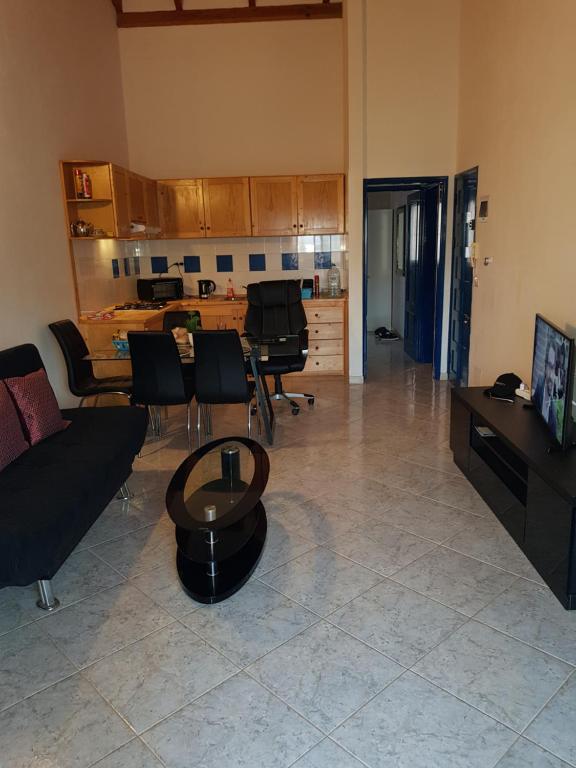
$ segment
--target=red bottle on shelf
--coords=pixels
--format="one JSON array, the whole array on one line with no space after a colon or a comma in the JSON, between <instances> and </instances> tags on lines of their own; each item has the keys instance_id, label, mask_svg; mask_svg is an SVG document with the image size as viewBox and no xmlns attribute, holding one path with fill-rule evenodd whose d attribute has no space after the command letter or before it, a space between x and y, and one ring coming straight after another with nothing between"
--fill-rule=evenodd
<instances>
[{"instance_id":1,"label":"red bottle on shelf","mask_svg":"<svg viewBox=\"0 0 576 768\"><path fill-rule=\"evenodd\" d=\"M319 299L320 295L319 275L315 275L314 278L314 297Z\"/></svg>"}]
</instances>

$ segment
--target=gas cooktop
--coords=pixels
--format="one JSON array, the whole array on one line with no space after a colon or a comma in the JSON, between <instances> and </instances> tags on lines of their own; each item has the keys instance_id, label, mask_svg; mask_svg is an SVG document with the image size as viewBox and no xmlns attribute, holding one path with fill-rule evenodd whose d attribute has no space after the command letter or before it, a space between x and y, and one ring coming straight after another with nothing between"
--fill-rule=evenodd
<instances>
[{"instance_id":1,"label":"gas cooktop","mask_svg":"<svg viewBox=\"0 0 576 768\"><path fill-rule=\"evenodd\" d=\"M166 302L156 301L158 302L133 301L135 302L126 302L123 304L119 304L114 307L115 311L130 310L148 310L146 311L160 310L166 306Z\"/></svg>"}]
</instances>

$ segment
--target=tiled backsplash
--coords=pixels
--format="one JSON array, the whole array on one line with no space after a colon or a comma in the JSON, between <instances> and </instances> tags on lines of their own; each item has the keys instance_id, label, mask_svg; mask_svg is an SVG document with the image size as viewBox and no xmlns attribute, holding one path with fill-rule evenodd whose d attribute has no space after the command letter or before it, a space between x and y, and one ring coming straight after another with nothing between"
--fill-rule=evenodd
<instances>
[{"instance_id":1,"label":"tiled backsplash","mask_svg":"<svg viewBox=\"0 0 576 768\"><path fill-rule=\"evenodd\" d=\"M80 301L82 311L91 311L136 297L136 281L138 276L148 277L158 274L178 275L178 267L172 265L176 262L183 262L182 272L185 294L197 295L197 279L212 279L216 284L216 293L225 293L230 278L237 293L244 293L246 284L260 280L312 278L315 274L319 275L321 289L327 286L327 271L333 263L340 269L342 287L346 289L348 264L345 235L314 236L196 240L153 240L131 241L95 240L73 242Z\"/></svg>"}]
</instances>

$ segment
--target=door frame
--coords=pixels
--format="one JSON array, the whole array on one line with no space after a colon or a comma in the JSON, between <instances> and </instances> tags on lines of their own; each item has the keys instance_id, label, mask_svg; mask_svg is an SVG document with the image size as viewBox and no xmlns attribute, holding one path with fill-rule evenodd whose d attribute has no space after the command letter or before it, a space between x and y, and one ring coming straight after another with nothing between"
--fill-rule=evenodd
<instances>
[{"instance_id":1,"label":"door frame","mask_svg":"<svg viewBox=\"0 0 576 768\"><path fill-rule=\"evenodd\" d=\"M452 236L451 264L450 283L450 290L449 294L450 300L448 316L448 347L447 374L450 381L450 360L452 337L452 312L453 290L455 264L456 232L456 207L457 203L456 188L456 180L461 177L464 181L471 180L475 180L476 210L476 214L474 236L474 242L476 242L476 229L478 222L478 188L479 166L474 166L463 171L456 173L454 179L453 219ZM469 315L471 326L472 314L473 295L471 292L470 309ZM470 353L470 343L468 343L468 353ZM471 290L473 292L473 285Z\"/></svg>"},{"instance_id":2,"label":"door frame","mask_svg":"<svg viewBox=\"0 0 576 768\"><path fill-rule=\"evenodd\" d=\"M442 349L444 292L446 250L447 205L449 176L423 176L421 177L399 177L364 179L363 186L363 290L362 303L363 363L363 375L366 380L367 368L367 285L368 263L368 196L370 192L418 191L427 187L437 186L441 208L441 212L439 224L439 240L435 271L434 330L433 374L434 379L440 379L442 371Z\"/></svg>"}]
</instances>

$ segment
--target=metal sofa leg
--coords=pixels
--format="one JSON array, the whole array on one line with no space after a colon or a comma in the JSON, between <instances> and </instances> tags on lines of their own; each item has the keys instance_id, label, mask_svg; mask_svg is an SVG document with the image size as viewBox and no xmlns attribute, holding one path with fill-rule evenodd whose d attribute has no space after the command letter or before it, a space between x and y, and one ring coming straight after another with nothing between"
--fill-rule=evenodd
<instances>
[{"instance_id":1,"label":"metal sofa leg","mask_svg":"<svg viewBox=\"0 0 576 768\"><path fill-rule=\"evenodd\" d=\"M129 488L126 482L122 484L122 485L116 496L116 500L128 500L132 499L134 495Z\"/></svg>"},{"instance_id":2,"label":"metal sofa leg","mask_svg":"<svg viewBox=\"0 0 576 768\"><path fill-rule=\"evenodd\" d=\"M37 601L36 605L43 610L48 611L54 611L60 606L60 602L54 595L52 588L51 581L49 580L38 580L37 583L39 594L39 598Z\"/></svg>"}]
</instances>

